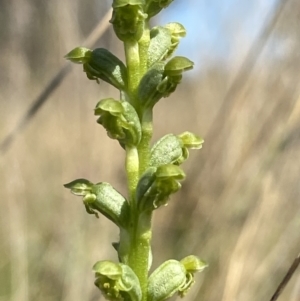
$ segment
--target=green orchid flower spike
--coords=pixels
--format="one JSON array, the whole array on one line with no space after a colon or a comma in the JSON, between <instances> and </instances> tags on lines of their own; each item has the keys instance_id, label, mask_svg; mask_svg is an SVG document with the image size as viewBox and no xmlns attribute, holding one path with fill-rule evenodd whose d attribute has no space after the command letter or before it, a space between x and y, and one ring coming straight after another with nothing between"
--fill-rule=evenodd
<instances>
[{"instance_id":1,"label":"green orchid flower spike","mask_svg":"<svg viewBox=\"0 0 300 301\"><path fill-rule=\"evenodd\" d=\"M110 21L116 35L123 42L125 54L125 63L105 48L90 49L83 47L76 47L64 57L71 62L82 65L87 78L97 83L104 82L120 91L118 99L110 97L99 100L93 111L98 123L104 128L109 138L117 140L124 152L127 183L127 192L124 196L110 184L102 181L94 183L86 179L80 178L64 185L71 193L81 197L87 213L96 217L105 216L119 228L119 241L113 243L119 262L107 260L98 261L93 268L95 275L95 285L102 293L106 299L113 301L163 301L176 294L184 298L195 281L195 273L202 271L207 265L204 261L193 255L188 256L180 260L171 259L164 262L149 275L152 263L151 239L152 235L152 217L156 210L167 205L173 194L179 191L186 176L183 164L188 158L190 149L202 149L203 139L197 135L187 131L180 134L168 134L152 143L153 127L153 108L160 101L175 92L185 73L193 68L194 63L186 57L173 56L181 40L187 34L183 24L174 22L161 26L150 27L149 20L172 4L173 0L112 0L113 13Z\"/></svg>"}]
</instances>

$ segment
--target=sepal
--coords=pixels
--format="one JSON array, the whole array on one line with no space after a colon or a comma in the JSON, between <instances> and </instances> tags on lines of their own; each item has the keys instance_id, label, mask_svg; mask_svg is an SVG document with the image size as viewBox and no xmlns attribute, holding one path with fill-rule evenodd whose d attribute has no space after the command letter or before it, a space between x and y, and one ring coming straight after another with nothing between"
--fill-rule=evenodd
<instances>
[{"instance_id":1,"label":"sepal","mask_svg":"<svg viewBox=\"0 0 300 301\"><path fill-rule=\"evenodd\" d=\"M92 191L93 186L94 184L88 180L84 179L77 179L73 181L64 185L64 187L70 189L73 194L80 196L84 196Z\"/></svg>"},{"instance_id":2,"label":"sepal","mask_svg":"<svg viewBox=\"0 0 300 301\"><path fill-rule=\"evenodd\" d=\"M153 28L152 28L150 32L150 44L148 50L148 67L150 67L155 63L160 61L166 58L169 52L172 45L172 37L169 29L161 26L157 26Z\"/></svg>"},{"instance_id":3,"label":"sepal","mask_svg":"<svg viewBox=\"0 0 300 301\"><path fill-rule=\"evenodd\" d=\"M179 165L183 163L184 161L188 159L189 155L189 149L201 149L204 142L204 140L200 137L190 132L186 131L176 137L180 140L182 147L182 155L177 160L174 164L178 164Z\"/></svg>"},{"instance_id":4,"label":"sepal","mask_svg":"<svg viewBox=\"0 0 300 301\"><path fill-rule=\"evenodd\" d=\"M180 56L176 56L169 60L165 66L165 75L170 76L176 76L180 75L185 71L191 70L193 68L194 64L192 61L185 57Z\"/></svg>"},{"instance_id":5,"label":"sepal","mask_svg":"<svg viewBox=\"0 0 300 301\"><path fill-rule=\"evenodd\" d=\"M112 19L110 21L113 25L114 30L117 36L120 40L125 42L128 41L138 41L141 37L143 33L145 19L147 18L147 14L143 12L144 0L114 0L112 5L113 9Z\"/></svg>"},{"instance_id":6,"label":"sepal","mask_svg":"<svg viewBox=\"0 0 300 301\"><path fill-rule=\"evenodd\" d=\"M157 141L151 149L150 160L149 164L152 166L157 167L161 165L175 163L182 155L182 144L179 138L173 134L168 134Z\"/></svg>"},{"instance_id":7,"label":"sepal","mask_svg":"<svg viewBox=\"0 0 300 301\"><path fill-rule=\"evenodd\" d=\"M93 50L88 49L84 47L76 47L68 53L68 54L64 56L67 60L69 60L73 63L82 64L87 63L90 59L92 51Z\"/></svg>"},{"instance_id":8,"label":"sepal","mask_svg":"<svg viewBox=\"0 0 300 301\"><path fill-rule=\"evenodd\" d=\"M180 263L183 264L187 272L190 273L202 272L208 265L207 263L196 256L192 255L189 255L181 260Z\"/></svg>"},{"instance_id":9,"label":"sepal","mask_svg":"<svg viewBox=\"0 0 300 301\"><path fill-rule=\"evenodd\" d=\"M94 185L91 193L95 195L96 198L83 199L85 205L92 213L97 215L97 211L101 213L113 222L119 227L126 228L129 220L130 220L130 209L129 204L125 198L108 183L102 182Z\"/></svg>"},{"instance_id":10,"label":"sepal","mask_svg":"<svg viewBox=\"0 0 300 301\"><path fill-rule=\"evenodd\" d=\"M150 32L150 43L148 51L148 67L151 67L155 63L160 61L165 60L170 57L174 53L177 48L179 44L180 39L186 35L186 30L182 24L175 22L166 24L165 26L157 26L152 28Z\"/></svg>"},{"instance_id":11,"label":"sepal","mask_svg":"<svg viewBox=\"0 0 300 301\"><path fill-rule=\"evenodd\" d=\"M138 183L137 188L137 199L139 212L150 211L154 210L161 206L166 205L169 199L170 195L178 191L181 187L180 181L185 178L185 174L181 168L175 165L170 164L166 164L158 167L153 168L149 168L141 177Z\"/></svg>"},{"instance_id":12,"label":"sepal","mask_svg":"<svg viewBox=\"0 0 300 301\"><path fill-rule=\"evenodd\" d=\"M137 187L136 192L136 196L137 202L140 202L147 192L150 189L154 182L156 178L155 172L156 174L157 168L155 167L149 167L145 172L140 178Z\"/></svg>"},{"instance_id":13,"label":"sepal","mask_svg":"<svg viewBox=\"0 0 300 301\"><path fill-rule=\"evenodd\" d=\"M174 260L169 260L165 262L154 271L150 276L148 282L148 288L147 301L162 301L167 299L171 297L176 293L182 297L185 296L189 289L194 283L194 272L201 272L208 265L197 257L192 255L187 257L180 261Z\"/></svg>"},{"instance_id":14,"label":"sepal","mask_svg":"<svg viewBox=\"0 0 300 301\"><path fill-rule=\"evenodd\" d=\"M186 31L183 25L177 22L173 22L165 25L164 27L169 30L171 37L171 44L164 58L165 59L171 57L176 50L179 44L181 38L185 37L186 35Z\"/></svg>"},{"instance_id":15,"label":"sepal","mask_svg":"<svg viewBox=\"0 0 300 301\"><path fill-rule=\"evenodd\" d=\"M171 164L180 165L189 157L189 153L188 149L200 149L204 141L203 139L194 134L187 131L179 135L169 134L163 137L155 143L151 150L150 159L150 166L159 166L165 164Z\"/></svg>"},{"instance_id":16,"label":"sepal","mask_svg":"<svg viewBox=\"0 0 300 301\"><path fill-rule=\"evenodd\" d=\"M204 140L200 137L190 132L187 131L177 136L181 141L183 145L187 148L194 149L201 149L204 142Z\"/></svg>"},{"instance_id":17,"label":"sepal","mask_svg":"<svg viewBox=\"0 0 300 301\"><path fill-rule=\"evenodd\" d=\"M150 276L148 280L148 288L147 301L162 301L171 297L177 292L179 291L179 289L185 285L186 277L186 272L184 267L179 261L175 260L168 260L156 269Z\"/></svg>"},{"instance_id":18,"label":"sepal","mask_svg":"<svg viewBox=\"0 0 300 301\"><path fill-rule=\"evenodd\" d=\"M153 108L154 105L163 97L164 97L164 94L159 91L158 88L161 84L163 80L164 74L164 69L165 63L163 62L159 62L155 64L144 74L144 75L141 80L138 87L138 98L143 108L147 109L148 108Z\"/></svg>"},{"instance_id":19,"label":"sepal","mask_svg":"<svg viewBox=\"0 0 300 301\"><path fill-rule=\"evenodd\" d=\"M98 81L98 79L102 79L102 80L107 82L115 87L120 90L126 90L127 84L127 69L122 61L106 49L102 48L98 48L92 51L90 59L88 63L84 64L84 69L89 79Z\"/></svg>"},{"instance_id":20,"label":"sepal","mask_svg":"<svg viewBox=\"0 0 300 301\"><path fill-rule=\"evenodd\" d=\"M93 269L95 273L95 284L102 292L106 299L113 301L121 301L125 300L136 301L141 301L142 297L142 294L139 281L136 275L130 267L124 264L120 263L115 263L111 261L99 261L94 265Z\"/></svg>"},{"instance_id":21,"label":"sepal","mask_svg":"<svg viewBox=\"0 0 300 301\"><path fill-rule=\"evenodd\" d=\"M100 100L96 106L95 111L95 116L101 116L97 119L97 123L101 124L107 131L108 136L113 139L117 139L121 145L136 146L140 142L141 136L141 126L138 115L132 105L125 101L120 101L110 98Z\"/></svg>"}]
</instances>

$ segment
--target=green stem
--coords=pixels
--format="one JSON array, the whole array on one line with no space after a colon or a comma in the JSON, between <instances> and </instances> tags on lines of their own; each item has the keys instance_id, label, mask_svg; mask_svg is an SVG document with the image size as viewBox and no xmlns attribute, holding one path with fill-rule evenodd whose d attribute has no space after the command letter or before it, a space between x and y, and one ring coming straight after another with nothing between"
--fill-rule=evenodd
<instances>
[{"instance_id":1,"label":"green stem","mask_svg":"<svg viewBox=\"0 0 300 301\"><path fill-rule=\"evenodd\" d=\"M139 174L139 157L138 152L136 147L132 147L126 146L126 166L128 185L128 189L130 196L130 201L134 203L131 207L135 207L135 195L136 187L138 182Z\"/></svg>"},{"instance_id":2,"label":"green stem","mask_svg":"<svg viewBox=\"0 0 300 301\"><path fill-rule=\"evenodd\" d=\"M151 251L151 238L152 234L151 229L151 218L152 214L151 212L143 213L138 212L135 195L138 177L148 166L149 162L150 146L150 141L152 134L152 111L148 111L143 117L142 126L142 139L134 154L138 160L138 164L134 163L135 168L133 173L129 172L129 165L126 164L128 177L131 177L128 182L129 183L131 206L131 215L132 223L129 232L129 252L127 258L128 264L136 274L139 279L143 297L142 301L147 301L148 270L149 266L149 255ZM130 157L130 152L126 150L128 161ZM139 170L135 170L137 166Z\"/></svg>"},{"instance_id":3,"label":"green stem","mask_svg":"<svg viewBox=\"0 0 300 301\"><path fill-rule=\"evenodd\" d=\"M140 162L139 169L140 176L147 169L150 156L150 144L152 136L153 129L152 120L152 110L147 110L141 113L140 119L141 117L142 134L142 138L138 148ZM150 42L150 31L149 22L148 20L145 22L143 34L139 42L139 46L140 68L140 73L141 77L147 72L148 68L148 50Z\"/></svg>"},{"instance_id":4,"label":"green stem","mask_svg":"<svg viewBox=\"0 0 300 301\"><path fill-rule=\"evenodd\" d=\"M151 229L151 212L148 212L140 214L137 209L135 194L139 176L139 155L136 147L130 147L126 146L126 166L128 182L128 189L130 194L131 212L131 224L128 231L121 231L120 240L120 252L119 254L123 261L131 267L139 279L143 297L142 301L147 301L147 286L148 278L149 256L151 249L150 243L152 234Z\"/></svg>"},{"instance_id":5,"label":"green stem","mask_svg":"<svg viewBox=\"0 0 300 301\"><path fill-rule=\"evenodd\" d=\"M147 301L147 296L148 274L149 262L151 251L151 246L150 246L152 234L151 227L151 213L147 213L139 216L135 216L134 226L132 230L131 237L131 246L128 261L129 265L134 271L139 279L140 284L142 292L142 301Z\"/></svg>"},{"instance_id":6,"label":"green stem","mask_svg":"<svg viewBox=\"0 0 300 301\"><path fill-rule=\"evenodd\" d=\"M131 103L138 111L138 103L136 99L136 95L137 89L140 79L140 66L139 47L138 43L134 41L125 41L124 44L126 60L128 76L128 88L129 94L131 98Z\"/></svg>"},{"instance_id":7,"label":"green stem","mask_svg":"<svg viewBox=\"0 0 300 301\"><path fill-rule=\"evenodd\" d=\"M130 196L131 214L131 222L128 231L123 231L120 236L120 245L123 259L133 270L139 279L142 292L142 301L147 301L148 270L151 247L150 243L152 234L151 229L151 220L152 212L140 213L137 208L135 195L139 177L146 169L149 163L150 146L150 142L152 135L152 112L143 112L139 104L137 97L137 89L142 76L147 71L148 49L150 38L148 24L143 35L139 42L129 41L124 42L125 51L128 76L128 94L130 99L130 103L134 106L140 117L142 128L142 136L141 141L137 148L132 148L126 147L126 166L128 181L128 188Z\"/></svg>"},{"instance_id":8,"label":"green stem","mask_svg":"<svg viewBox=\"0 0 300 301\"><path fill-rule=\"evenodd\" d=\"M150 144L152 136L153 131L152 114L152 109L147 109L144 113L142 117L142 138L140 143L138 147L139 159L139 174L142 175L148 167L149 163L150 155Z\"/></svg>"},{"instance_id":9,"label":"green stem","mask_svg":"<svg viewBox=\"0 0 300 301\"><path fill-rule=\"evenodd\" d=\"M139 48L140 66L140 76L142 77L146 72L148 68L147 62L148 60L148 50L150 42L150 31L148 22L145 22L143 34L141 38L138 43L139 44Z\"/></svg>"},{"instance_id":10,"label":"green stem","mask_svg":"<svg viewBox=\"0 0 300 301\"><path fill-rule=\"evenodd\" d=\"M123 253L123 258L126 258L127 264L134 270L140 281L141 286L143 288L143 295L146 295L148 270L148 260L151 235L151 218L143 215L140 216L137 209L135 194L139 176L139 155L136 147L130 147L126 146L126 167L128 183L128 188L130 196L131 210L131 220L132 220L129 231L129 235L125 234L128 233L124 230L120 237L120 244L128 253L127 255Z\"/></svg>"}]
</instances>

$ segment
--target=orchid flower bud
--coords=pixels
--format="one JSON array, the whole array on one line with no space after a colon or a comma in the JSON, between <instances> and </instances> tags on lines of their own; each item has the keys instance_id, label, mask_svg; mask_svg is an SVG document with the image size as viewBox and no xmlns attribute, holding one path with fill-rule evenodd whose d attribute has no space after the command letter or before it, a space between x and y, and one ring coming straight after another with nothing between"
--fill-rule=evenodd
<instances>
[{"instance_id":1,"label":"orchid flower bud","mask_svg":"<svg viewBox=\"0 0 300 301\"><path fill-rule=\"evenodd\" d=\"M188 159L189 155L189 150L187 149L201 149L204 142L204 140L200 137L190 132L187 131L183 133L177 136L177 137L180 141L182 146L182 156L177 159L176 163L173 163L179 165L183 163L184 161Z\"/></svg>"},{"instance_id":2,"label":"orchid flower bud","mask_svg":"<svg viewBox=\"0 0 300 301\"><path fill-rule=\"evenodd\" d=\"M170 77L174 76L183 75L181 74L185 71L191 70L193 67L194 63L185 57L179 56L175 56L177 57L174 57L170 60L168 62L165 66L165 75Z\"/></svg>"},{"instance_id":3,"label":"orchid flower bud","mask_svg":"<svg viewBox=\"0 0 300 301\"><path fill-rule=\"evenodd\" d=\"M203 139L190 132L185 132L177 136L173 134L169 134L163 137L155 143L151 150L150 159L150 166L158 166L166 164L172 164L179 165L183 163L188 157L189 153L188 149L200 149L203 143Z\"/></svg>"},{"instance_id":4,"label":"orchid flower bud","mask_svg":"<svg viewBox=\"0 0 300 301\"><path fill-rule=\"evenodd\" d=\"M128 41L139 41L143 33L145 19L149 16L143 11L144 1L142 0L114 0L112 5L113 9L113 13L112 18L110 21L113 25L114 30L117 36L120 40L125 42Z\"/></svg>"},{"instance_id":5,"label":"orchid flower bud","mask_svg":"<svg viewBox=\"0 0 300 301\"><path fill-rule=\"evenodd\" d=\"M176 90L177 86L181 81L182 77L182 73L189 70L193 68L193 62L186 58L177 56L172 59L166 63L162 61L154 64L145 74L142 78L139 85L138 90L138 98L143 108L152 108L161 98L166 97Z\"/></svg>"},{"instance_id":6,"label":"orchid flower bud","mask_svg":"<svg viewBox=\"0 0 300 301\"><path fill-rule=\"evenodd\" d=\"M120 101L110 98L100 100L96 106L95 111L95 116L100 116L97 121L100 124L107 130L108 136L119 141L121 145L136 146L140 142L141 136L141 127L140 123L139 118L134 108L128 102L124 101Z\"/></svg>"},{"instance_id":7,"label":"orchid flower bud","mask_svg":"<svg viewBox=\"0 0 300 301\"><path fill-rule=\"evenodd\" d=\"M194 273L203 271L203 269L208 265L197 257L192 255L180 260L182 261L172 260L172 259L165 262L154 271L150 276L148 282L148 295L147 301L162 301L167 299L171 297L176 293L181 297L185 296L190 288L194 283Z\"/></svg>"},{"instance_id":8,"label":"orchid flower bud","mask_svg":"<svg viewBox=\"0 0 300 301\"><path fill-rule=\"evenodd\" d=\"M150 211L154 210L160 207L160 206L167 205L170 195L178 191L181 187L180 181L184 179L185 175L181 168L175 165L170 164L166 164L158 167L150 167L141 177L138 183L137 188L136 197L137 199L139 212Z\"/></svg>"},{"instance_id":9,"label":"orchid flower bud","mask_svg":"<svg viewBox=\"0 0 300 301\"><path fill-rule=\"evenodd\" d=\"M90 50L86 48L82 47L76 47L64 57L74 63L83 64L83 69L89 79L96 80L99 84L99 79L100 79L112 85L120 90L126 90L127 84L127 69L122 61L106 49L102 48L98 48L94 50Z\"/></svg>"},{"instance_id":10,"label":"orchid flower bud","mask_svg":"<svg viewBox=\"0 0 300 301\"><path fill-rule=\"evenodd\" d=\"M115 263L111 261L99 261L94 265L93 269L96 277L95 284L102 292L106 299L113 301L141 301L142 297L142 294L139 281L136 275L130 267L124 264L120 263Z\"/></svg>"},{"instance_id":11,"label":"orchid flower bud","mask_svg":"<svg viewBox=\"0 0 300 301\"><path fill-rule=\"evenodd\" d=\"M76 195L83 196L83 202L86 208L86 210L89 214L93 214L98 218L98 211L105 216L113 222L119 227L126 228L128 221L130 218L130 209L127 200L108 183L102 182L103 183L94 184L89 181L85 179L78 179L64 185L65 187L70 189L72 193Z\"/></svg>"}]
</instances>

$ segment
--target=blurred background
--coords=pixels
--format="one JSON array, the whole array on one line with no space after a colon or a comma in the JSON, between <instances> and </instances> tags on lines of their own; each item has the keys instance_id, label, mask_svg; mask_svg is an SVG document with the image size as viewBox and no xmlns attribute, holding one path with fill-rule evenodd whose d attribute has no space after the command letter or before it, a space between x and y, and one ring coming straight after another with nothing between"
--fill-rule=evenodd
<instances>
[{"instance_id":1,"label":"blurred background","mask_svg":"<svg viewBox=\"0 0 300 301\"><path fill-rule=\"evenodd\" d=\"M177 134L189 129L205 139L203 150L193 152L183 167L188 176L180 192L173 196L168 206L155 211L153 247L154 259L153 268L170 258L180 259L194 253L209 262L209 268L199 275L186 300L227 301L269 300L300 249L300 81L300 0L177 0L154 21L153 25L176 21L183 22L189 34L182 41L177 53L188 57L196 63L195 69L186 74L182 83L171 97L160 101L155 109L154 142L163 135L172 132ZM95 301L104 299L93 285L94 275L90 269L96 261L106 259L117 260L111 242L118 241L118 230L102 216L99 220L86 213L80 198L71 195L62 185L78 178L87 178L93 182L108 181L119 191L126 193L126 183L124 171L124 154L117 142L109 139L102 127L96 124L92 110L99 99L109 96L118 97L117 91L105 84L87 80L81 66L74 66L27 124L23 124L11 144L3 144L35 100L64 65L64 55L85 40L109 10L112 1L97 0L81 1L0 0L0 147L0 301ZM123 59L122 45L115 37L110 25L96 42L95 47L105 47ZM300 273L298 270L279 300L300 301Z\"/></svg>"}]
</instances>

